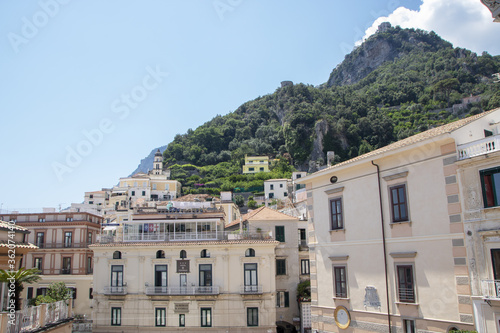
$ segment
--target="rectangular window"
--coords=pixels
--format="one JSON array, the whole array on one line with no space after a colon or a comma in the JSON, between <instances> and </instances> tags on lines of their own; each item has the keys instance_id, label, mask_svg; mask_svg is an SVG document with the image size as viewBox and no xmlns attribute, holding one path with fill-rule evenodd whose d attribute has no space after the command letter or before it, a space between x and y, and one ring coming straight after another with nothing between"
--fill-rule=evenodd
<instances>
[{"instance_id":1,"label":"rectangular window","mask_svg":"<svg viewBox=\"0 0 500 333\"><path fill-rule=\"evenodd\" d=\"M146 191L142 191L142 196L145 196L146 195Z\"/></svg>"},{"instance_id":2,"label":"rectangular window","mask_svg":"<svg viewBox=\"0 0 500 333\"><path fill-rule=\"evenodd\" d=\"M406 194L406 184L395 186L390 188L391 204L392 209L391 210L392 218L392 222L397 222L408 221L408 208Z\"/></svg>"},{"instance_id":3,"label":"rectangular window","mask_svg":"<svg viewBox=\"0 0 500 333\"><path fill-rule=\"evenodd\" d=\"M399 301L409 303L414 303L415 301L414 281L413 274L413 265L398 265L397 268L397 273L398 283L397 281Z\"/></svg>"},{"instance_id":4,"label":"rectangular window","mask_svg":"<svg viewBox=\"0 0 500 333\"><path fill-rule=\"evenodd\" d=\"M111 310L111 325L114 326L120 326L121 324L121 308L119 307L112 307Z\"/></svg>"},{"instance_id":5,"label":"rectangular window","mask_svg":"<svg viewBox=\"0 0 500 333\"><path fill-rule=\"evenodd\" d=\"M280 188L283 188L283 184L280 184Z\"/></svg>"},{"instance_id":6,"label":"rectangular window","mask_svg":"<svg viewBox=\"0 0 500 333\"><path fill-rule=\"evenodd\" d=\"M285 242L285 227L283 226L275 226L276 240L280 242Z\"/></svg>"},{"instance_id":7,"label":"rectangular window","mask_svg":"<svg viewBox=\"0 0 500 333\"><path fill-rule=\"evenodd\" d=\"M302 259L301 262L301 274L304 275L309 275L310 273L310 264L309 259Z\"/></svg>"},{"instance_id":8,"label":"rectangular window","mask_svg":"<svg viewBox=\"0 0 500 333\"><path fill-rule=\"evenodd\" d=\"M278 291L277 294L276 299L277 303L276 306L279 307L289 307L289 292L287 291Z\"/></svg>"},{"instance_id":9,"label":"rectangular window","mask_svg":"<svg viewBox=\"0 0 500 333\"><path fill-rule=\"evenodd\" d=\"M335 291L335 297L343 298L347 298L347 284L346 271L346 267L344 266L334 266Z\"/></svg>"},{"instance_id":10,"label":"rectangular window","mask_svg":"<svg viewBox=\"0 0 500 333\"><path fill-rule=\"evenodd\" d=\"M201 327L211 327L212 325L212 317L211 308L201 308Z\"/></svg>"},{"instance_id":11,"label":"rectangular window","mask_svg":"<svg viewBox=\"0 0 500 333\"><path fill-rule=\"evenodd\" d=\"M286 259L276 259L276 275L286 275Z\"/></svg>"},{"instance_id":12,"label":"rectangular window","mask_svg":"<svg viewBox=\"0 0 500 333\"><path fill-rule=\"evenodd\" d=\"M249 171L254 171L254 169L255 168L251 167L250 166Z\"/></svg>"},{"instance_id":13,"label":"rectangular window","mask_svg":"<svg viewBox=\"0 0 500 333\"><path fill-rule=\"evenodd\" d=\"M87 257L87 274L92 274L93 272L92 261L93 261L91 256Z\"/></svg>"},{"instance_id":14,"label":"rectangular window","mask_svg":"<svg viewBox=\"0 0 500 333\"><path fill-rule=\"evenodd\" d=\"M252 308L247 308L247 326L258 326L258 308L254 307L250 307Z\"/></svg>"},{"instance_id":15,"label":"rectangular window","mask_svg":"<svg viewBox=\"0 0 500 333\"><path fill-rule=\"evenodd\" d=\"M404 333L414 333L416 332L415 327L415 321L413 320L404 319L403 322Z\"/></svg>"},{"instance_id":16,"label":"rectangular window","mask_svg":"<svg viewBox=\"0 0 500 333\"><path fill-rule=\"evenodd\" d=\"M42 258L34 258L34 268L36 268L41 271L43 270L42 262Z\"/></svg>"},{"instance_id":17,"label":"rectangular window","mask_svg":"<svg viewBox=\"0 0 500 333\"><path fill-rule=\"evenodd\" d=\"M111 286L114 287L122 287L123 285L123 265L112 265L111 268Z\"/></svg>"},{"instance_id":18,"label":"rectangular window","mask_svg":"<svg viewBox=\"0 0 500 333\"><path fill-rule=\"evenodd\" d=\"M260 167L259 170L260 171L264 171L264 167Z\"/></svg>"},{"instance_id":19,"label":"rectangular window","mask_svg":"<svg viewBox=\"0 0 500 333\"><path fill-rule=\"evenodd\" d=\"M185 327L185 314L179 314L179 327Z\"/></svg>"},{"instance_id":20,"label":"rectangular window","mask_svg":"<svg viewBox=\"0 0 500 333\"><path fill-rule=\"evenodd\" d=\"M36 246L40 247L38 248L43 248L44 246L44 233L42 232L37 232L36 235Z\"/></svg>"},{"instance_id":21,"label":"rectangular window","mask_svg":"<svg viewBox=\"0 0 500 333\"><path fill-rule=\"evenodd\" d=\"M270 186L270 190L274 190L274 186L272 183Z\"/></svg>"},{"instance_id":22,"label":"rectangular window","mask_svg":"<svg viewBox=\"0 0 500 333\"><path fill-rule=\"evenodd\" d=\"M61 274L71 274L71 257L65 257L63 258Z\"/></svg>"},{"instance_id":23,"label":"rectangular window","mask_svg":"<svg viewBox=\"0 0 500 333\"><path fill-rule=\"evenodd\" d=\"M494 280L500 280L500 249L491 249L491 254L493 269L493 274ZM496 289L499 289L500 291L500 287Z\"/></svg>"},{"instance_id":24,"label":"rectangular window","mask_svg":"<svg viewBox=\"0 0 500 333\"><path fill-rule=\"evenodd\" d=\"M47 292L47 288L37 288L36 294L36 298L37 297L41 295L45 296Z\"/></svg>"},{"instance_id":25,"label":"rectangular window","mask_svg":"<svg viewBox=\"0 0 500 333\"><path fill-rule=\"evenodd\" d=\"M64 235L64 247L67 248L71 247L72 245L72 232L65 232Z\"/></svg>"},{"instance_id":26,"label":"rectangular window","mask_svg":"<svg viewBox=\"0 0 500 333\"><path fill-rule=\"evenodd\" d=\"M155 265L155 287L167 287L167 265Z\"/></svg>"},{"instance_id":27,"label":"rectangular window","mask_svg":"<svg viewBox=\"0 0 500 333\"><path fill-rule=\"evenodd\" d=\"M27 292L27 299L32 299L33 297L33 287L28 287Z\"/></svg>"},{"instance_id":28,"label":"rectangular window","mask_svg":"<svg viewBox=\"0 0 500 333\"><path fill-rule=\"evenodd\" d=\"M202 286L212 286L212 265L210 264L200 264L199 267L199 285Z\"/></svg>"},{"instance_id":29,"label":"rectangular window","mask_svg":"<svg viewBox=\"0 0 500 333\"><path fill-rule=\"evenodd\" d=\"M87 240L88 244L92 244L93 241L92 232L88 232L88 235Z\"/></svg>"},{"instance_id":30,"label":"rectangular window","mask_svg":"<svg viewBox=\"0 0 500 333\"><path fill-rule=\"evenodd\" d=\"M155 326L159 327L163 327L166 326L166 308L156 308L155 311Z\"/></svg>"},{"instance_id":31,"label":"rectangular window","mask_svg":"<svg viewBox=\"0 0 500 333\"><path fill-rule=\"evenodd\" d=\"M135 196L135 191L131 191L131 196Z\"/></svg>"},{"instance_id":32,"label":"rectangular window","mask_svg":"<svg viewBox=\"0 0 500 333\"><path fill-rule=\"evenodd\" d=\"M89 288L89 299L93 299L93 288Z\"/></svg>"},{"instance_id":33,"label":"rectangular window","mask_svg":"<svg viewBox=\"0 0 500 333\"><path fill-rule=\"evenodd\" d=\"M245 264L244 265L244 286L245 292L257 292L258 290L257 269L257 264L255 263L247 263Z\"/></svg>"},{"instance_id":34,"label":"rectangular window","mask_svg":"<svg viewBox=\"0 0 500 333\"><path fill-rule=\"evenodd\" d=\"M500 167L497 168L480 171L481 184L482 188L484 206L485 208L490 207L499 206L500 198Z\"/></svg>"},{"instance_id":35,"label":"rectangular window","mask_svg":"<svg viewBox=\"0 0 500 333\"><path fill-rule=\"evenodd\" d=\"M341 198L338 198L330 200L330 204L331 224L331 230L342 229L343 227L342 201Z\"/></svg>"},{"instance_id":36,"label":"rectangular window","mask_svg":"<svg viewBox=\"0 0 500 333\"><path fill-rule=\"evenodd\" d=\"M274 193L270 192L272 193L269 193L269 199L273 199L274 197Z\"/></svg>"}]
</instances>

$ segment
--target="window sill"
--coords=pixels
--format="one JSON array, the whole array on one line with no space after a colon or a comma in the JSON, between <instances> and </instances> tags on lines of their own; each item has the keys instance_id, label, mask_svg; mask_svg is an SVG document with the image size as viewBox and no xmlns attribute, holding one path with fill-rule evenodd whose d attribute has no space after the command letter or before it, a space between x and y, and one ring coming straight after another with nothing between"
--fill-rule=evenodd
<instances>
[{"instance_id":1,"label":"window sill","mask_svg":"<svg viewBox=\"0 0 500 333\"><path fill-rule=\"evenodd\" d=\"M342 232L345 232L345 228L340 228L338 229L332 229L331 228L330 233Z\"/></svg>"},{"instance_id":2,"label":"window sill","mask_svg":"<svg viewBox=\"0 0 500 333\"><path fill-rule=\"evenodd\" d=\"M341 297L337 297L335 296L331 298L334 300L339 300L346 301L350 301L350 298L348 297L345 298Z\"/></svg>"},{"instance_id":3,"label":"window sill","mask_svg":"<svg viewBox=\"0 0 500 333\"><path fill-rule=\"evenodd\" d=\"M391 228L396 225L401 225L408 224L410 226L412 225L412 221L410 220L406 221L392 222L390 224Z\"/></svg>"},{"instance_id":4,"label":"window sill","mask_svg":"<svg viewBox=\"0 0 500 333\"><path fill-rule=\"evenodd\" d=\"M413 306L417 307L420 305L416 302L414 303L404 302L398 301L394 303L399 306L400 305Z\"/></svg>"}]
</instances>

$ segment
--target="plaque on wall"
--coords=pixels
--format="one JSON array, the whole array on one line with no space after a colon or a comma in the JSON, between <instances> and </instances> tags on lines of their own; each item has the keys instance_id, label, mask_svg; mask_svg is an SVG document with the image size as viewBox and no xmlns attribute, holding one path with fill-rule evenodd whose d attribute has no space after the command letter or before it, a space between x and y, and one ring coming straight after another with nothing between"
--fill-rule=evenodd
<instances>
[{"instance_id":1,"label":"plaque on wall","mask_svg":"<svg viewBox=\"0 0 500 333\"><path fill-rule=\"evenodd\" d=\"M174 312L177 313L189 313L189 303L174 303Z\"/></svg>"},{"instance_id":2,"label":"plaque on wall","mask_svg":"<svg viewBox=\"0 0 500 333\"><path fill-rule=\"evenodd\" d=\"M177 273L189 273L189 260L177 260Z\"/></svg>"}]
</instances>

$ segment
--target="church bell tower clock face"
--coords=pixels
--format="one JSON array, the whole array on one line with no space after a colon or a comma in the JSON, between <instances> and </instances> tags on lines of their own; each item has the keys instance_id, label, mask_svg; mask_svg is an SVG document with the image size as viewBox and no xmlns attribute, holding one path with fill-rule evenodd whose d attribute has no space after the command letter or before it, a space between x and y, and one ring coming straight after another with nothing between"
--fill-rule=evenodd
<instances>
[{"instance_id":1,"label":"church bell tower clock face","mask_svg":"<svg viewBox=\"0 0 500 333\"><path fill-rule=\"evenodd\" d=\"M349 311L343 306L338 306L335 311L334 314L334 318L337 326L342 329L345 329L349 327L351 321Z\"/></svg>"}]
</instances>

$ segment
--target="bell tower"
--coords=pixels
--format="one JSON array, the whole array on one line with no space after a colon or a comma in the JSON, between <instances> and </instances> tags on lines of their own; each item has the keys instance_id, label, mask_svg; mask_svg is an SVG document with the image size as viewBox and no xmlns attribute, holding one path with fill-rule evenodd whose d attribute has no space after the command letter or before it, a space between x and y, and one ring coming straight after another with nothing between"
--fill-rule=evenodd
<instances>
[{"instance_id":1,"label":"bell tower","mask_svg":"<svg viewBox=\"0 0 500 333\"><path fill-rule=\"evenodd\" d=\"M156 175L161 175L163 170L163 158L162 154L159 149L158 149L154 156L153 169L152 173Z\"/></svg>"}]
</instances>

